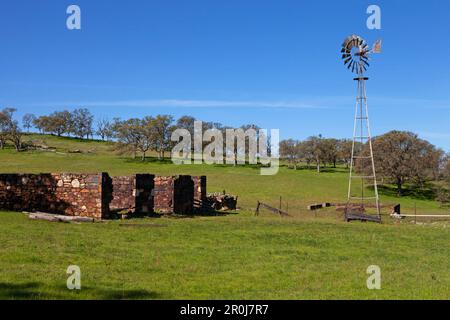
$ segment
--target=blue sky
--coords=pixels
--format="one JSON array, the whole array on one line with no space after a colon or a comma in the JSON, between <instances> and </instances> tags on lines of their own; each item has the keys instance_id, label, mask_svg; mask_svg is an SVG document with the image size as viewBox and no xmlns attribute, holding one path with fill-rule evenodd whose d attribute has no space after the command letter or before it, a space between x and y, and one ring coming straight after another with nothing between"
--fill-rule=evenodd
<instances>
[{"instance_id":1,"label":"blue sky","mask_svg":"<svg viewBox=\"0 0 450 320\"><path fill-rule=\"evenodd\" d=\"M317 134L342 138L351 137L353 121L355 86L352 76L343 66L339 54L340 46L346 36L353 33L361 34L370 44L379 38L383 38L383 54L375 56L369 71L368 94L373 134L380 134L393 129L410 130L450 152L450 2L445 0L411 1L370 1L356 0L338 1L236 0L113 0L39 0L5 0L0 3L0 107L12 106L19 109L18 118L29 111L39 115L57 110L87 107L98 117L132 117L162 113L177 116L188 114L207 121L219 121L227 125L255 123L265 128L279 128L281 137L305 138ZM66 28L66 8L71 4L80 5L82 12L82 31L71 31ZM382 10L382 30L369 30L366 26L368 4L378 4Z\"/></svg>"}]
</instances>

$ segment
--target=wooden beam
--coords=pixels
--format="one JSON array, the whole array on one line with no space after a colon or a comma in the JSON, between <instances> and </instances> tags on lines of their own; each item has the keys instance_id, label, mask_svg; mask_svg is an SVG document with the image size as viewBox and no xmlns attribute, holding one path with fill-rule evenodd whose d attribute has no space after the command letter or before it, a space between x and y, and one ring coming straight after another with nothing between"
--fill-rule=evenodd
<instances>
[{"instance_id":1,"label":"wooden beam","mask_svg":"<svg viewBox=\"0 0 450 320\"><path fill-rule=\"evenodd\" d=\"M422 217L439 218L450 218L450 215L408 215L402 214L397 216L404 217ZM390 215L392 216L396 216L395 213L394 215Z\"/></svg>"},{"instance_id":2,"label":"wooden beam","mask_svg":"<svg viewBox=\"0 0 450 320\"><path fill-rule=\"evenodd\" d=\"M92 223L95 222L95 219L87 217L71 216L67 216L52 214L40 212L35 212L37 213L29 213L29 218L33 220L43 220L53 222L64 222L68 223L73 222L88 222Z\"/></svg>"},{"instance_id":3,"label":"wooden beam","mask_svg":"<svg viewBox=\"0 0 450 320\"><path fill-rule=\"evenodd\" d=\"M288 216L290 215L286 212L282 210L275 208L263 203L259 202L258 203L258 208L257 210L259 214L259 209L260 207L264 208L273 213L279 214L281 216Z\"/></svg>"}]
</instances>

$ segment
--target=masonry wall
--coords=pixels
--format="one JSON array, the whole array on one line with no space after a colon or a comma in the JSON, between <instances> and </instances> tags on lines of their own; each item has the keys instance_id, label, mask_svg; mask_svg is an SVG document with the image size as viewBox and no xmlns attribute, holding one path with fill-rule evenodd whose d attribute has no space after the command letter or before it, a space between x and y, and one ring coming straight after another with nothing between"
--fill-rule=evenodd
<instances>
[{"instance_id":1,"label":"masonry wall","mask_svg":"<svg viewBox=\"0 0 450 320\"><path fill-rule=\"evenodd\" d=\"M207 195L207 191L206 180L207 182L206 176L193 176L192 178L194 185L194 207L197 208L201 208L205 202L206 200Z\"/></svg>"},{"instance_id":2,"label":"masonry wall","mask_svg":"<svg viewBox=\"0 0 450 320\"><path fill-rule=\"evenodd\" d=\"M140 213L147 214L155 212L165 214L190 214L194 213L194 206L199 209L206 198L206 177L176 176L157 176L146 174L141 174L130 176L123 176L110 178L107 173L89 174L79 174L64 173L60 174L0 174L0 209L15 211L23 211L34 212L39 211L74 216L92 217L98 219L108 218L110 212L126 210L131 213Z\"/></svg>"},{"instance_id":3,"label":"masonry wall","mask_svg":"<svg viewBox=\"0 0 450 320\"><path fill-rule=\"evenodd\" d=\"M61 174L0 174L0 208L15 211L40 211L67 215L72 216L82 216L91 217L99 219L107 217L109 204L107 185L107 173L93 174L74 174L65 173ZM104 185L106 190L102 190Z\"/></svg>"},{"instance_id":4,"label":"masonry wall","mask_svg":"<svg viewBox=\"0 0 450 320\"><path fill-rule=\"evenodd\" d=\"M154 211L157 213L166 214L170 214L174 213L173 200L174 185L174 181L175 177L169 176L171 177L156 176L154 180Z\"/></svg>"},{"instance_id":5,"label":"masonry wall","mask_svg":"<svg viewBox=\"0 0 450 320\"><path fill-rule=\"evenodd\" d=\"M111 181L112 187L112 199L109 205L110 210L114 212L125 211L129 213L148 214L153 212L153 199L154 175L146 174L136 174L138 175L126 176L120 176L112 177Z\"/></svg>"},{"instance_id":6,"label":"masonry wall","mask_svg":"<svg viewBox=\"0 0 450 320\"><path fill-rule=\"evenodd\" d=\"M155 212L165 214L192 214L194 207L194 183L191 176L156 176L154 180L155 181L154 198L154 208Z\"/></svg>"}]
</instances>

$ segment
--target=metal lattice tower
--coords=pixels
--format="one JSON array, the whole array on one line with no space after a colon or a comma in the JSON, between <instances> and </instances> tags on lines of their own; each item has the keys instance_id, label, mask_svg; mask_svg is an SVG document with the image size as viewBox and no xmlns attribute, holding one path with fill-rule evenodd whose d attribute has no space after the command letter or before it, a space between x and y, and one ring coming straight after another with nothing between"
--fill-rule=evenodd
<instances>
[{"instance_id":1,"label":"metal lattice tower","mask_svg":"<svg viewBox=\"0 0 450 320\"><path fill-rule=\"evenodd\" d=\"M371 51L366 42L360 37L356 35L351 35L345 40L341 51L344 64L353 72L358 76L353 80L357 81L357 93L353 135L352 152L350 168L347 204L345 214L347 221L354 220L360 220L381 222L380 207L379 197L373 153L371 132L370 125L366 92L366 82L369 78L365 77L364 73L369 65L368 60L371 53L380 53L381 42L379 40L375 45ZM375 215L370 215L366 214L366 209L375 207ZM367 189L368 186L373 187L373 192Z\"/></svg>"}]
</instances>

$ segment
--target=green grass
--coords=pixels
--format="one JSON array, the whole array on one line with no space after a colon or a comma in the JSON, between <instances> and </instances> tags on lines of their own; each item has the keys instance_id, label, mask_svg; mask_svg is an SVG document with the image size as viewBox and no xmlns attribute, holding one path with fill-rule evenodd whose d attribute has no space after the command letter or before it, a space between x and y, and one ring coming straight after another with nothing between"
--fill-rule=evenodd
<instances>
[{"instance_id":1,"label":"green grass","mask_svg":"<svg viewBox=\"0 0 450 320\"><path fill-rule=\"evenodd\" d=\"M89 224L62 224L28 220L24 214L0 212L0 298L13 299L135 299L347 299L450 299L450 234L446 223L411 224L409 220L397 224L385 217L385 224L344 223L340 214L331 209L310 213L304 208L307 204L326 201L343 202L346 196L347 176L345 169L339 168L318 174L313 170L292 170L282 167L278 175L271 177L260 176L258 168L250 166L240 167L195 165L183 166L151 160L144 163L111 154L111 145L99 142L83 142L65 138L29 136L30 139L45 139L45 144L56 147L58 152L29 152L17 153L9 149L0 152L0 172L108 172L112 175L146 172L158 174L203 174L208 176L208 191L225 191L239 195L240 211L226 216L185 218L150 218ZM412 192L408 197L398 198L387 189L382 196L383 203L401 203L403 212L412 212L416 203L419 213L449 213L435 202ZM281 195L284 206L289 205L290 218L282 218L266 213L257 218L252 215L257 200L277 206ZM66 289L66 268L73 264L80 266L82 274L82 290L74 293ZM369 265L380 265L382 273L382 290L371 291L366 288L366 270ZM86 153L72 154L68 150L80 150Z\"/></svg>"}]
</instances>

